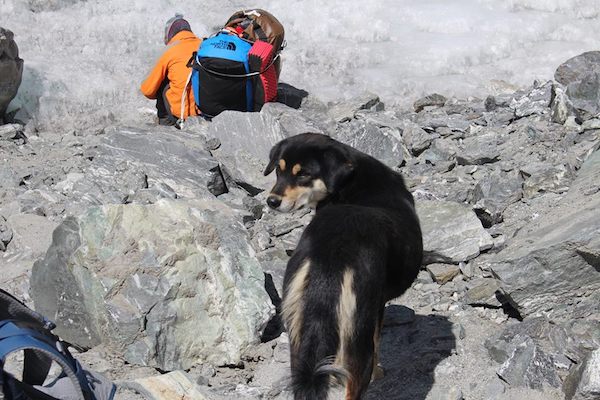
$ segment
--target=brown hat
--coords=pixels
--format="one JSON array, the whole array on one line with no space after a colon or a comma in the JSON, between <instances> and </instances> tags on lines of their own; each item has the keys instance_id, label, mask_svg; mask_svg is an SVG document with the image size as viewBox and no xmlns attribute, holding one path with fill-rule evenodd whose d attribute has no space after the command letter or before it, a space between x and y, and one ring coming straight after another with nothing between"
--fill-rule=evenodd
<instances>
[{"instance_id":1,"label":"brown hat","mask_svg":"<svg viewBox=\"0 0 600 400\"><path fill-rule=\"evenodd\" d=\"M169 19L166 23L165 27L164 42L166 46L175 35L181 31L191 31L191 28L188 22L184 19L182 14L175 14L175 16Z\"/></svg>"}]
</instances>

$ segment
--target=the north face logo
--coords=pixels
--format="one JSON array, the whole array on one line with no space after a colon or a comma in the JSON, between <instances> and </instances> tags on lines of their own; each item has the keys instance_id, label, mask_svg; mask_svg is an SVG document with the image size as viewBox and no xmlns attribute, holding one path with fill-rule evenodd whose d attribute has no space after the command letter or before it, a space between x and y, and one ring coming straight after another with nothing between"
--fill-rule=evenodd
<instances>
[{"instance_id":1,"label":"the north face logo","mask_svg":"<svg viewBox=\"0 0 600 400\"><path fill-rule=\"evenodd\" d=\"M229 41L221 40L218 42L212 43L212 45L214 48L223 49L234 51L236 50L236 46L235 43Z\"/></svg>"}]
</instances>

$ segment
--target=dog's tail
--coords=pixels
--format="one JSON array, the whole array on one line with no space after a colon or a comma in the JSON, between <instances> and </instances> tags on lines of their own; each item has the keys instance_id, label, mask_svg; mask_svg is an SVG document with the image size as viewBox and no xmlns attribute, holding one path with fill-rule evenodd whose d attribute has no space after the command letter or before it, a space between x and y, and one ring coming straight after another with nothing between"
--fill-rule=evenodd
<instances>
[{"instance_id":1,"label":"dog's tail","mask_svg":"<svg viewBox=\"0 0 600 400\"><path fill-rule=\"evenodd\" d=\"M341 366L335 364L335 356L329 356L315 363L311 363L310 360L304 360L305 362L298 366L292 377L292 388L295 400L327 400L329 390L333 382L343 386L349 378L349 372Z\"/></svg>"},{"instance_id":2,"label":"dog's tail","mask_svg":"<svg viewBox=\"0 0 600 400\"><path fill-rule=\"evenodd\" d=\"M336 382L345 385L353 380L349 365L354 365L351 361L352 352L349 345L353 342L356 309L357 305L353 282L354 276L353 270L347 269L331 274L331 268L321 267L317 264L311 265L311 260L304 260L299 266L287 283L283 302L282 313L290 339L292 386L295 400L326 400L329 388Z\"/></svg>"}]
</instances>

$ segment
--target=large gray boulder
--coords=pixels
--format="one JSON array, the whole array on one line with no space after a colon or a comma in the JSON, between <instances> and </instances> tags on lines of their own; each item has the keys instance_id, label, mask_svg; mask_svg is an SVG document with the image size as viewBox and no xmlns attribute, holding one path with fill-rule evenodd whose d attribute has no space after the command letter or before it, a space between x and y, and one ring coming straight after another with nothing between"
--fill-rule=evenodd
<instances>
[{"instance_id":1,"label":"large gray boulder","mask_svg":"<svg viewBox=\"0 0 600 400\"><path fill-rule=\"evenodd\" d=\"M34 264L31 279L31 294L37 310L58 323L57 332L68 341L86 347L104 344L133 364L150 366L166 370L186 369L199 363L207 362L217 365L238 363L243 352L250 346L258 343L262 330L275 311L264 288L264 276L238 214L218 200L161 200L153 205L109 205L91 209L81 217L69 217L55 230L51 246L43 259Z\"/></svg>"},{"instance_id":2,"label":"large gray boulder","mask_svg":"<svg viewBox=\"0 0 600 400\"><path fill-rule=\"evenodd\" d=\"M560 65L556 70L554 76L555 80L565 86L575 82L581 81L586 75L592 72L600 72L600 51L589 51L569 59Z\"/></svg>"},{"instance_id":3,"label":"large gray boulder","mask_svg":"<svg viewBox=\"0 0 600 400\"><path fill-rule=\"evenodd\" d=\"M23 69L23 60L19 57L19 53L17 45L14 40L14 36L11 31L0 27L0 125L3 121L3 117L7 109L9 104L16 95L21 82Z\"/></svg>"},{"instance_id":4,"label":"large gray boulder","mask_svg":"<svg viewBox=\"0 0 600 400\"><path fill-rule=\"evenodd\" d=\"M218 161L206 150L203 137L185 132L155 128L151 130L137 128L115 127L107 129L99 144L85 153L92 160L82 173L71 173L55 185L55 189L69 198L69 208L80 211L90 206L110 203L117 204L136 202L141 203L152 203L161 198L192 198L213 197L228 192Z\"/></svg>"},{"instance_id":5,"label":"large gray boulder","mask_svg":"<svg viewBox=\"0 0 600 400\"><path fill-rule=\"evenodd\" d=\"M497 254L491 267L493 272L502 283L504 289L513 304L523 316L541 313L559 318L584 318L598 312L597 305L600 289L600 204L600 192L589 189L595 187L600 173L600 152L597 151L586 161L565 197L548 213L527 226L514 238L507 248Z\"/></svg>"}]
</instances>

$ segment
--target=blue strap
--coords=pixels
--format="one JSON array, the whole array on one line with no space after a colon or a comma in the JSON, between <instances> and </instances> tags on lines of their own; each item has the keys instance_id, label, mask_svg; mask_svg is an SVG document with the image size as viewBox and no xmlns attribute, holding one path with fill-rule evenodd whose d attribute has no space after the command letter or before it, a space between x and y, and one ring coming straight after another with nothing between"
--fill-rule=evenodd
<instances>
[{"instance_id":1,"label":"blue strap","mask_svg":"<svg viewBox=\"0 0 600 400\"><path fill-rule=\"evenodd\" d=\"M192 87L194 95L195 102L197 107L200 107L200 86L199 73L196 69L192 69Z\"/></svg>"},{"instance_id":2,"label":"blue strap","mask_svg":"<svg viewBox=\"0 0 600 400\"><path fill-rule=\"evenodd\" d=\"M79 388L83 392L89 393L88 383L83 370L76 360L61 352L54 346L48 342L49 338L34 330L20 327L13 322L9 320L0 322L0 359L3 362L8 355L21 350L32 350L40 352L61 366L64 373L72 379L74 384L76 380Z\"/></svg>"},{"instance_id":3,"label":"blue strap","mask_svg":"<svg viewBox=\"0 0 600 400\"><path fill-rule=\"evenodd\" d=\"M33 337L50 345L53 346L52 339L37 330L24 327L20 326L12 320L5 320L0 322L0 341L7 338L15 336L20 336L27 335Z\"/></svg>"},{"instance_id":4,"label":"blue strap","mask_svg":"<svg viewBox=\"0 0 600 400\"><path fill-rule=\"evenodd\" d=\"M55 355L58 357L59 352L53 347L46 343L27 335L21 335L17 336L13 336L0 340L0 359L4 360L8 355L19 350L32 349L36 350L37 349L44 351L46 353Z\"/></svg>"},{"instance_id":5,"label":"blue strap","mask_svg":"<svg viewBox=\"0 0 600 400\"><path fill-rule=\"evenodd\" d=\"M250 111L249 112L253 111L253 87L252 82L253 82L252 78L246 78L246 89L247 111ZM244 62L244 66L247 74L248 73L250 72L248 61L248 58L247 56L245 61Z\"/></svg>"}]
</instances>

